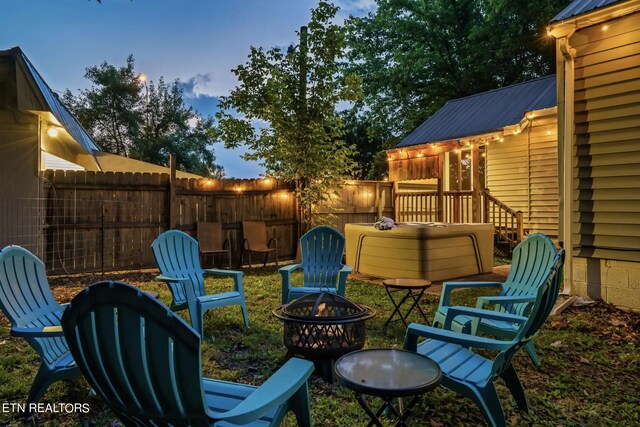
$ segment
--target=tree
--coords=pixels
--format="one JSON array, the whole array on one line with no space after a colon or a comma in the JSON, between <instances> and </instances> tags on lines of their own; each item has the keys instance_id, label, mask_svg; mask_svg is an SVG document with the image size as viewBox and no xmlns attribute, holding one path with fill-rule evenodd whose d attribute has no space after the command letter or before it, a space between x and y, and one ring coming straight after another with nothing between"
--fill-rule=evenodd
<instances>
[{"instance_id":1,"label":"tree","mask_svg":"<svg viewBox=\"0 0 640 427\"><path fill-rule=\"evenodd\" d=\"M105 62L97 66L88 67L84 76L94 84L91 89L80 91L79 96L74 96L69 89L65 92L63 100L83 126L102 150L119 155L128 156L140 131L144 103L140 103L141 82L137 79L137 75L134 70L134 57L128 56L126 66L116 67Z\"/></svg>"},{"instance_id":2,"label":"tree","mask_svg":"<svg viewBox=\"0 0 640 427\"><path fill-rule=\"evenodd\" d=\"M545 24L571 0L540 0L524 2L519 0L379 0L377 10L361 18L351 18L347 21L349 50L347 72L355 73L363 77L364 102L358 107L378 129L377 133L402 137L414 129L450 99L466 96L548 74L554 70L554 43L545 36Z\"/></svg>"},{"instance_id":3,"label":"tree","mask_svg":"<svg viewBox=\"0 0 640 427\"><path fill-rule=\"evenodd\" d=\"M277 47L266 51L262 48L251 47L248 61L233 70L240 84L221 100L221 111L217 114L219 135L228 147L236 147L244 143L251 150L244 155L244 159L261 161L268 175L294 182L303 231L309 228L316 222L315 214L319 203L326 199L355 170L354 147L343 141L344 123L336 111L337 102L358 100L360 93L360 79L352 75L339 77L339 62L344 55L345 39L344 28L331 23L337 12L337 7L321 1L313 11L308 28L302 27L299 33L300 45L288 47L287 53Z\"/></svg>"},{"instance_id":4,"label":"tree","mask_svg":"<svg viewBox=\"0 0 640 427\"><path fill-rule=\"evenodd\" d=\"M223 168L215 163L215 156L211 145L214 141L214 118L203 117L190 107L186 107L178 79L169 85L160 77L158 84L144 82L135 71L133 56L128 56L126 66L116 67L105 62L97 66L88 67L85 76L92 82L92 87L74 96L70 90L65 91L63 100L103 151L112 153L156 164L168 164L170 154L175 154L177 167L182 170L205 176L221 177L225 174Z\"/></svg>"},{"instance_id":5,"label":"tree","mask_svg":"<svg viewBox=\"0 0 640 427\"><path fill-rule=\"evenodd\" d=\"M352 145L356 148L353 158L358 165L354 175L359 179L365 179L380 180L384 178L388 172L388 164L386 161L386 154L383 150L393 148L395 140L388 135L382 135L374 133L377 129L373 124L369 116L357 112L356 107L340 111L340 116L345 126L345 133L343 138L348 145Z\"/></svg>"}]
</instances>

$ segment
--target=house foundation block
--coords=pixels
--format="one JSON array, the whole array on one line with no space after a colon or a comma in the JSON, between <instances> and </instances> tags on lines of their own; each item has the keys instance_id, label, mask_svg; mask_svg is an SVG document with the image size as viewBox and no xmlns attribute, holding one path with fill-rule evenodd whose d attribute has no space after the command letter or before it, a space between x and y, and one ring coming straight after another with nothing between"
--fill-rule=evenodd
<instances>
[{"instance_id":1,"label":"house foundation block","mask_svg":"<svg viewBox=\"0 0 640 427\"><path fill-rule=\"evenodd\" d=\"M634 262L600 259L592 259L576 257L573 260L573 273L572 294L602 300L613 305L640 311L640 263Z\"/></svg>"}]
</instances>

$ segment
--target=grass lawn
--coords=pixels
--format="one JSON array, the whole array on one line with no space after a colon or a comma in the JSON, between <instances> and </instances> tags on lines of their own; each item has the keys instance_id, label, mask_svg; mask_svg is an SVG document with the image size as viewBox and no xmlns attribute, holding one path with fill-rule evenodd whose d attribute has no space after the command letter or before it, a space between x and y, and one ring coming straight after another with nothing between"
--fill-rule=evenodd
<instances>
[{"instance_id":1,"label":"grass lawn","mask_svg":"<svg viewBox=\"0 0 640 427\"><path fill-rule=\"evenodd\" d=\"M498 388L509 425L564 426L623 426L640 425L640 314L626 313L601 303L583 308L571 308L560 315L549 319L535 340L543 366L539 369L534 367L524 352L516 355L515 363L526 391L530 408L529 414L518 412L505 387L500 382ZM203 374L210 377L259 385L283 363L282 325L272 316L271 309L279 305L281 294L280 276L275 269L246 273L244 282L251 329L244 331L239 307L229 307L208 312L205 319L205 337L202 347ZM0 314L0 403L23 402L38 368L38 357L24 340L10 337L8 320ZM352 392L335 384L329 385L313 375L310 384L311 407L314 426L365 426L368 419L355 400ZM413 426L483 425L483 417L471 401L440 388L423 396L409 422ZM88 414L39 414L39 425L118 425L117 421L101 401L87 398L88 386L82 379L54 384L42 399L44 403L63 403L89 402L91 410ZM350 279L347 285L347 298L376 308L378 315L367 323L367 347L402 347L405 327L398 321L385 330L381 328L393 309L382 287ZM155 271L110 274L107 279L122 280L148 290L158 290L164 303L170 303L170 294L162 284L153 282ZM51 279L54 294L59 302L67 302L86 285L98 279L84 276ZM487 294L488 290L454 293L454 303L470 305L478 294ZM0 411L0 425L24 425L21 419L10 413ZM230 282L209 280L206 285L210 292L227 288ZM432 313L437 303L435 296L424 307ZM283 425L295 426L295 419L290 415Z\"/></svg>"}]
</instances>

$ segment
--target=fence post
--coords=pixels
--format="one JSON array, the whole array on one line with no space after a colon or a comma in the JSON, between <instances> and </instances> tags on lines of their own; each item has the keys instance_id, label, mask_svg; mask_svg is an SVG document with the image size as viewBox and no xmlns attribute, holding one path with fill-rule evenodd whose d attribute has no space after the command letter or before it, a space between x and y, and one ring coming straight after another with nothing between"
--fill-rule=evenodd
<instances>
[{"instance_id":1,"label":"fence post","mask_svg":"<svg viewBox=\"0 0 640 427\"><path fill-rule=\"evenodd\" d=\"M101 268L102 280L104 280L105 269L104 262L105 246L104 225L104 215L105 211L104 204L103 202L101 205L101 230L100 234L101 238Z\"/></svg>"},{"instance_id":2,"label":"fence post","mask_svg":"<svg viewBox=\"0 0 640 427\"><path fill-rule=\"evenodd\" d=\"M172 154L170 157L170 172L169 195L169 221L168 228L173 230L176 226L177 222L177 209L176 186L176 157Z\"/></svg>"}]
</instances>

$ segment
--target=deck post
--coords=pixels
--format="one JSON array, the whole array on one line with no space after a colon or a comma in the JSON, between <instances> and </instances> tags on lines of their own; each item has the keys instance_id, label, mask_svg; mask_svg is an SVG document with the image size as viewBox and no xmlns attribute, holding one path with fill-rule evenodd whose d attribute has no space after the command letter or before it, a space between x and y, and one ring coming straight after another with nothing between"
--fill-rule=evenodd
<instances>
[{"instance_id":1,"label":"deck post","mask_svg":"<svg viewBox=\"0 0 640 427\"><path fill-rule=\"evenodd\" d=\"M516 213L517 225L517 241L520 242L524 240L524 231L523 212L521 211L517 211Z\"/></svg>"},{"instance_id":2,"label":"deck post","mask_svg":"<svg viewBox=\"0 0 640 427\"><path fill-rule=\"evenodd\" d=\"M479 148L478 144L473 144L471 149L472 175L472 223L480 223L480 187L479 156Z\"/></svg>"},{"instance_id":3,"label":"deck post","mask_svg":"<svg viewBox=\"0 0 640 427\"><path fill-rule=\"evenodd\" d=\"M438 154L438 166L437 189L437 222L444 222L444 192L443 188L444 182L443 183L444 173L444 155L446 155L442 152Z\"/></svg>"},{"instance_id":4,"label":"deck post","mask_svg":"<svg viewBox=\"0 0 640 427\"><path fill-rule=\"evenodd\" d=\"M399 185L398 181L394 181L393 184L393 191L394 211L394 221L396 222L400 222L400 200L398 190Z\"/></svg>"}]
</instances>

